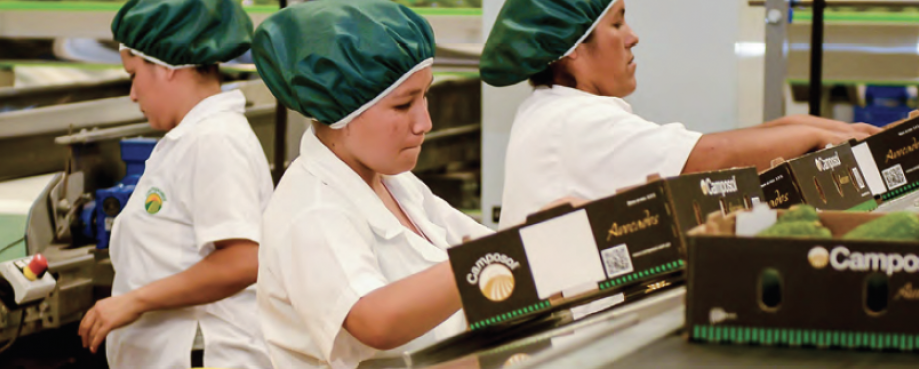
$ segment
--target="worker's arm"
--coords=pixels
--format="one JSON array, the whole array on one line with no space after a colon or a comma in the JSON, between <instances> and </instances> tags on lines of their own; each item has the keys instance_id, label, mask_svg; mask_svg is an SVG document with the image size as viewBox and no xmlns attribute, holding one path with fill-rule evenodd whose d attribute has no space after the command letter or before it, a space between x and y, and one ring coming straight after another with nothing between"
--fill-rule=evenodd
<instances>
[{"instance_id":1,"label":"worker's arm","mask_svg":"<svg viewBox=\"0 0 919 369\"><path fill-rule=\"evenodd\" d=\"M771 168L771 161L776 158L793 159L813 150L820 149L829 144L839 144L853 138L862 140L871 134L857 130L834 131L803 124L776 124L778 125L756 127L703 135L699 140L691 153L683 170L683 174L724 169L735 167L755 166L760 172Z\"/></svg>"},{"instance_id":2,"label":"worker's arm","mask_svg":"<svg viewBox=\"0 0 919 369\"><path fill-rule=\"evenodd\" d=\"M357 303L352 307L343 324L344 328L354 337L366 345L381 350L387 350L401 346L431 330L447 319L461 308L461 303L450 263L443 262L428 269L379 288L359 299Z\"/></svg>"},{"instance_id":3,"label":"worker's arm","mask_svg":"<svg viewBox=\"0 0 919 369\"><path fill-rule=\"evenodd\" d=\"M79 330L83 345L95 353L99 345L109 332L135 321L144 313L152 311L172 309L211 303L235 294L256 282L258 266L258 244L249 240L225 240L215 243L216 250L202 260L185 271L157 281L123 295L107 298L99 301L87 312L82 321Z\"/></svg>"}]
</instances>

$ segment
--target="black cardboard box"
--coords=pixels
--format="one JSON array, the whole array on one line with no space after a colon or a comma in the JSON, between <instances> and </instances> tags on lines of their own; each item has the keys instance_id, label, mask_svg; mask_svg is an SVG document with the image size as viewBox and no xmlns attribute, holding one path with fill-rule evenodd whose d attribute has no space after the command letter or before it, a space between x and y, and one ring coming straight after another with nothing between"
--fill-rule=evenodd
<instances>
[{"instance_id":1,"label":"black cardboard box","mask_svg":"<svg viewBox=\"0 0 919 369\"><path fill-rule=\"evenodd\" d=\"M890 124L881 132L853 145L853 152L859 164L863 169L866 181L874 195L881 196L883 200L890 200L916 190L919 186L919 118L915 118Z\"/></svg>"},{"instance_id":2,"label":"black cardboard box","mask_svg":"<svg viewBox=\"0 0 919 369\"><path fill-rule=\"evenodd\" d=\"M683 231L698 225L710 211L725 212L749 207L763 197L754 168L747 168L691 175L655 181L576 208L557 208L531 216L525 224L451 248L448 252L469 326L473 330L514 321L569 305L615 294L629 286L666 277L682 271L684 251Z\"/></svg>"},{"instance_id":3,"label":"black cardboard box","mask_svg":"<svg viewBox=\"0 0 919 369\"><path fill-rule=\"evenodd\" d=\"M877 204L866 182L850 145L847 143L802 156L798 158L783 162L760 174L760 180L767 203L773 208L786 209L793 205L804 203L821 210L854 210L869 211L876 208Z\"/></svg>"},{"instance_id":4,"label":"black cardboard box","mask_svg":"<svg viewBox=\"0 0 919 369\"><path fill-rule=\"evenodd\" d=\"M717 219L691 232L687 239L688 254L686 327L689 339L695 341L745 344L887 349L910 351L919 350L919 262L919 243L850 241L838 239L818 240L738 237L733 235L734 218ZM821 212L821 221L836 237L861 224L884 214L843 212Z\"/></svg>"}]
</instances>

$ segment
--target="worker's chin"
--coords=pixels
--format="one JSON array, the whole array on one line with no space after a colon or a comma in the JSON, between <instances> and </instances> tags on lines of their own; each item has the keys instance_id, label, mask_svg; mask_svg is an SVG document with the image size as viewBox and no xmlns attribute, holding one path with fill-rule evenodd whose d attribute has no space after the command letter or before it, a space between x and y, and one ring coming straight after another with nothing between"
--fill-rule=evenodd
<instances>
[{"instance_id":1,"label":"worker's chin","mask_svg":"<svg viewBox=\"0 0 919 369\"><path fill-rule=\"evenodd\" d=\"M637 87L637 81L633 75L632 77L620 85L622 86L619 92L617 93L618 97L624 98L632 94L636 91Z\"/></svg>"},{"instance_id":2,"label":"worker's chin","mask_svg":"<svg viewBox=\"0 0 919 369\"><path fill-rule=\"evenodd\" d=\"M395 161L388 166L384 172L381 171L381 174L390 175L395 175L403 173L408 172L414 169L417 163L417 157L412 158L401 158Z\"/></svg>"},{"instance_id":3,"label":"worker's chin","mask_svg":"<svg viewBox=\"0 0 919 369\"><path fill-rule=\"evenodd\" d=\"M148 122L151 127L155 130L160 131L167 131L171 128L170 127L154 118L148 118Z\"/></svg>"}]
</instances>

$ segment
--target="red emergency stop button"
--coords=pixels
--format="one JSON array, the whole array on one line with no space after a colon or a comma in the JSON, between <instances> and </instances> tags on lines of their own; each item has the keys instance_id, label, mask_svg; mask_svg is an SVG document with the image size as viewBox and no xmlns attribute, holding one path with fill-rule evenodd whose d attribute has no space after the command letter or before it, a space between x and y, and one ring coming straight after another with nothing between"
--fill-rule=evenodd
<instances>
[{"instance_id":1,"label":"red emergency stop button","mask_svg":"<svg viewBox=\"0 0 919 369\"><path fill-rule=\"evenodd\" d=\"M36 254L32 259L30 263L23 269L23 273L25 277L31 281L37 280L43 276L48 267L48 263L45 257L41 254Z\"/></svg>"}]
</instances>

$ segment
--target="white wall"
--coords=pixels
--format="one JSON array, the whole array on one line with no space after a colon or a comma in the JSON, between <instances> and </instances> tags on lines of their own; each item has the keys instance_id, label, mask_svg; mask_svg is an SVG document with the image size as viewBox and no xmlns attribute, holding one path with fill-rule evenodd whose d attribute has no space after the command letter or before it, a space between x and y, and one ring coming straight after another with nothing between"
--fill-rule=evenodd
<instances>
[{"instance_id":1,"label":"white wall","mask_svg":"<svg viewBox=\"0 0 919 369\"><path fill-rule=\"evenodd\" d=\"M493 222L493 214L495 206L500 206L503 189L505 151L509 137L510 129L518 106L528 95L532 90L526 81L514 86L498 88L482 84L483 111L482 134L482 193L481 197L482 209L482 219L484 224L493 228L497 228L497 222ZM484 0L483 7L482 36L486 38L505 0Z\"/></svg>"},{"instance_id":2,"label":"white wall","mask_svg":"<svg viewBox=\"0 0 919 369\"><path fill-rule=\"evenodd\" d=\"M738 64L734 53L740 27L739 16L742 3L738 0L716 0L696 1L674 0L627 0L626 5L626 19L640 39L640 43L633 51L636 57L638 89L628 100L636 113L651 121L660 123L681 122L691 129L707 133L735 128L738 121L737 100L738 84Z\"/></svg>"}]
</instances>

